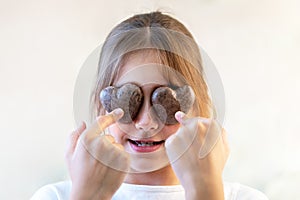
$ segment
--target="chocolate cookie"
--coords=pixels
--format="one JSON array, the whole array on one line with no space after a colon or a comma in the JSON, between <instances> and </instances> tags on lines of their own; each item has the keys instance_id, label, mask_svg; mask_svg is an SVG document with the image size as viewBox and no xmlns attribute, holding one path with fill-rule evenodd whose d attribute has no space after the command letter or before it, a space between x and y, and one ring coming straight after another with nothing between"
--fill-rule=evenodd
<instances>
[{"instance_id":1,"label":"chocolate cookie","mask_svg":"<svg viewBox=\"0 0 300 200\"><path fill-rule=\"evenodd\" d=\"M193 91L191 87L186 85L185 85L174 90L168 87L160 87L158 88L153 92L151 100L155 111L160 120L166 124L169 125L178 123L174 116L177 111L188 112L192 106L194 102L195 96Z\"/></svg>"},{"instance_id":2,"label":"chocolate cookie","mask_svg":"<svg viewBox=\"0 0 300 200\"><path fill-rule=\"evenodd\" d=\"M122 108L124 112L124 116L119 120L122 123L131 123L133 119L135 119L138 113L143 101L143 95L142 90L138 86L134 84L129 83L119 87L110 86L102 90L100 94L100 100L104 108L109 112L117 108Z\"/></svg>"}]
</instances>

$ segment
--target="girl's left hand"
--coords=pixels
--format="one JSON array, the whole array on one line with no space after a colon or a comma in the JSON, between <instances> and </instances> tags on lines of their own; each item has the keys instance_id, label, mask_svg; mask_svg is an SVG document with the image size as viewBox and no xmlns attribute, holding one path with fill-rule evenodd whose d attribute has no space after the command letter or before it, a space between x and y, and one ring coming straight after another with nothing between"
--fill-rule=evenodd
<instances>
[{"instance_id":1,"label":"girl's left hand","mask_svg":"<svg viewBox=\"0 0 300 200\"><path fill-rule=\"evenodd\" d=\"M224 198L222 175L223 169L229 155L229 147L225 131L215 120L197 117L198 118L188 118L183 112L178 112L174 115L181 125L181 126L176 133L168 138L165 144L167 153L173 169L182 186L184 187L185 191L186 199L223 200Z\"/></svg>"}]
</instances>

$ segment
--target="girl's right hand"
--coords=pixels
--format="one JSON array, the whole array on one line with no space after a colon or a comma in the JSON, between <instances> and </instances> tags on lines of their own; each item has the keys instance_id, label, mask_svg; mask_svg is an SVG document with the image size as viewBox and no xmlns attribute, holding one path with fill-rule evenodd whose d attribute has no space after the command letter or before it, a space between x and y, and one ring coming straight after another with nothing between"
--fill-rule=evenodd
<instances>
[{"instance_id":1,"label":"girl's right hand","mask_svg":"<svg viewBox=\"0 0 300 200\"><path fill-rule=\"evenodd\" d=\"M83 123L70 135L65 156L68 167L68 169L72 183L72 187L70 195L70 200L81 199L85 199L89 200L98 199L110 199L118 189L122 183L126 175L126 172L129 168L129 155L123 150L123 146L115 142L113 137L109 135L98 135L101 133L109 126L114 123L123 116L124 112L120 109L117 109L106 115L97 117L94 123L87 129L85 123ZM116 170L104 164L96 158L103 157L113 163L119 163L123 166L122 170Z\"/></svg>"},{"instance_id":2,"label":"girl's right hand","mask_svg":"<svg viewBox=\"0 0 300 200\"><path fill-rule=\"evenodd\" d=\"M168 157L172 161L171 165L178 179L185 190L186 199L207 199L209 200L224 199L224 192L222 176L224 167L230 152L226 134L226 131L218 124L216 120L198 117L188 118L183 112L178 112L174 115L181 125L177 132L169 137L165 143Z\"/></svg>"}]
</instances>

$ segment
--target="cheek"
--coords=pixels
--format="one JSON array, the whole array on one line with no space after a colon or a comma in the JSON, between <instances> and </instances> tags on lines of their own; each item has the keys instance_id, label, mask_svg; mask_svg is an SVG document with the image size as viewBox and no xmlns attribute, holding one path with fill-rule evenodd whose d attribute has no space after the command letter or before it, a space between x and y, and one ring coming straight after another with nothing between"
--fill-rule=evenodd
<instances>
[{"instance_id":1,"label":"cheek","mask_svg":"<svg viewBox=\"0 0 300 200\"><path fill-rule=\"evenodd\" d=\"M174 125L167 125L163 128L161 132L164 134L164 138L166 139L170 136L176 133L177 129L178 130L180 126L180 124L176 124Z\"/></svg>"}]
</instances>

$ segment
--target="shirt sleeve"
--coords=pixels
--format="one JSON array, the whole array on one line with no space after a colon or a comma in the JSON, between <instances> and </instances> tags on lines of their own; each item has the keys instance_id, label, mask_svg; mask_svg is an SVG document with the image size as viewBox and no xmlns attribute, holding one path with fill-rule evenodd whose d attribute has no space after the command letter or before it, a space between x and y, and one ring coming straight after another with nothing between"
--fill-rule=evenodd
<instances>
[{"instance_id":1,"label":"shirt sleeve","mask_svg":"<svg viewBox=\"0 0 300 200\"><path fill-rule=\"evenodd\" d=\"M260 191L244 185L239 185L239 189L236 196L236 200L269 200L265 194L264 194Z\"/></svg>"},{"instance_id":2,"label":"shirt sleeve","mask_svg":"<svg viewBox=\"0 0 300 200\"><path fill-rule=\"evenodd\" d=\"M30 200L59 200L59 197L57 196L55 192L51 186L52 185L48 185L44 186L35 192L33 196L32 196Z\"/></svg>"},{"instance_id":3,"label":"shirt sleeve","mask_svg":"<svg viewBox=\"0 0 300 200\"><path fill-rule=\"evenodd\" d=\"M30 200L68 200L71 187L71 186L70 182L66 181L64 182L60 182L53 184L51 184L44 186L35 192L33 196L32 196Z\"/></svg>"}]
</instances>

